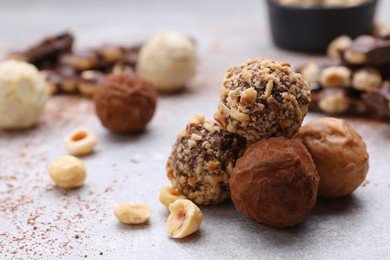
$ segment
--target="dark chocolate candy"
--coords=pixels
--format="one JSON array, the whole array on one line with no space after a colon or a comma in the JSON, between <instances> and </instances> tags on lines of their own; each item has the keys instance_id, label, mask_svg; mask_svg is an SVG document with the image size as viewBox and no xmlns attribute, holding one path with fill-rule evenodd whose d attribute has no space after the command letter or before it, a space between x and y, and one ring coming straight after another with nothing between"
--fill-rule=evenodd
<instances>
[{"instance_id":1,"label":"dark chocolate candy","mask_svg":"<svg viewBox=\"0 0 390 260\"><path fill-rule=\"evenodd\" d=\"M388 64L390 64L390 40L385 40L377 38L367 35L362 35L355 39L350 47L342 51L342 61L348 65L374 65L378 66ZM359 56L358 61L354 61L355 59L350 57L352 55Z\"/></svg>"}]
</instances>

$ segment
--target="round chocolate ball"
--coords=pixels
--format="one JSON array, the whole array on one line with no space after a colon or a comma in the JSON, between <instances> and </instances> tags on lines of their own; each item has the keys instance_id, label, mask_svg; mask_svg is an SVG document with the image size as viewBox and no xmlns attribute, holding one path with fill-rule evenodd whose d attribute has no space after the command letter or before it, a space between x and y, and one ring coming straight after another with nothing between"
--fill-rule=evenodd
<instances>
[{"instance_id":1,"label":"round chocolate ball","mask_svg":"<svg viewBox=\"0 0 390 260\"><path fill-rule=\"evenodd\" d=\"M154 114L156 106L157 94L153 86L142 78L131 72L126 73L112 74L108 76L98 84L94 95L95 107L97 115L104 126L111 131L120 133L135 132L142 130L152 118Z\"/></svg>"},{"instance_id":2,"label":"round chocolate ball","mask_svg":"<svg viewBox=\"0 0 390 260\"><path fill-rule=\"evenodd\" d=\"M145 43L142 47L139 54L137 64L137 71L140 75L153 84L154 87L160 92L174 92L183 89L195 74L197 61L196 46L193 40L189 37L180 33L174 32L164 32L157 35Z\"/></svg>"},{"instance_id":3,"label":"round chocolate ball","mask_svg":"<svg viewBox=\"0 0 390 260\"><path fill-rule=\"evenodd\" d=\"M32 127L37 124L44 110L46 102L49 96L49 87L43 76L39 72L35 66L22 61L8 60L0 63L0 129L24 129Z\"/></svg>"},{"instance_id":4,"label":"round chocolate ball","mask_svg":"<svg viewBox=\"0 0 390 260\"><path fill-rule=\"evenodd\" d=\"M230 197L229 179L237 158L240 156L245 146L245 139L235 134L222 130L216 122L205 120L203 115L196 115L193 120L189 122L184 131L178 136L173 148L167 164L167 175L172 183L172 187L176 189L189 199L198 204L216 204Z\"/></svg>"},{"instance_id":5,"label":"round chocolate ball","mask_svg":"<svg viewBox=\"0 0 390 260\"><path fill-rule=\"evenodd\" d=\"M267 137L280 136L290 137L297 132L308 110L308 106L311 100L309 81L304 80L301 74L295 73L291 68L290 64L283 62L277 62L265 59L250 59L238 66L230 68L226 73L220 86L220 102L214 117L221 125L225 129L231 132L239 134L246 138L249 143L253 143L259 140Z\"/></svg>"},{"instance_id":6,"label":"round chocolate ball","mask_svg":"<svg viewBox=\"0 0 390 260\"><path fill-rule=\"evenodd\" d=\"M368 155L365 143L359 134L351 127L347 121L341 119L331 118L320 118L312 121L302 127L295 137L295 138L303 143L311 154L317 170L320 176L320 181L318 193L319 197L332 198L348 195L358 188L365 178L369 168Z\"/></svg>"},{"instance_id":7,"label":"round chocolate ball","mask_svg":"<svg viewBox=\"0 0 390 260\"><path fill-rule=\"evenodd\" d=\"M301 222L306 216L315 204L318 189L319 177L312 159L305 146L296 141L282 137L275 137L262 140L248 147L242 157L238 159L230 180L231 196L233 202L238 212L250 219L258 223L275 228L280 228L293 226Z\"/></svg>"}]
</instances>

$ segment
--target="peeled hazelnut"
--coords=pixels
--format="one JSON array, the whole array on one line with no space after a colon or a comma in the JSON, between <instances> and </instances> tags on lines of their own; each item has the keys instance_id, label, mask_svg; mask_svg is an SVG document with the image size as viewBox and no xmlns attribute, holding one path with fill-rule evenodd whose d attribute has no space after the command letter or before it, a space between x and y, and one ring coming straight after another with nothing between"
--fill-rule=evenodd
<instances>
[{"instance_id":1,"label":"peeled hazelnut","mask_svg":"<svg viewBox=\"0 0 390 260\"><path fill-rule=\"evenodd\" d=\"M162 204L167 207L172 203L179 199L185 199L185 196L184 196L177 190L171 187L165 186L167 187L164 187L160 190L159 199Z\"/></svg>"},{"instance_id":2,"label":"peeled hazelnut","mask_svg":"<svg viewBox=\"0 0 390 260\"><path fill-rule=\"evenodd\" d=\"M378 22L374 24L373 35L376 37L384 39L389 39L390 37L390 23L388 22Z\"/></svg>"},{"instance_id":3,"label":"peeled hazelnut","mask_svg":"<svg viewBox=\"0 0 390 260\"><path fill-rule=\"evenodd\" d=\"M318 105L321 110L326 113L331 114L339 114L345 112L349 107L349 100L344 91L340 89L325 89L327 90L320 94Z\"/></svg>"},{"instance_id":4,"label":"peeled hazelnut","mask_svg":"<svg viewBox=\"0 0 390 260\"><path fill-rule=\"evenodd\" d=\"M320 83L324 88L341 87L347 87L350 85L350 81L351 71L347 68L343 66L332 66L334 67L330 67L323 70L320 76Z\"/></svg>"},{"instance_id":5,"label":"peeled hazelnut","mask_svg":"<svg viewBox=\"0 0 390 260\"><path fill-rule=\"evenodd\" d=\"M340 50L346 49L346 48L350 47L352 43L352 39L348 36L344 35L342 35L333 40L328 46L327 51L327 56L332 59L340 59Z\"/></svg>"},{"instance_id":6,"label":"peeled hazelnut","mask_svg":"<svg viewBox=\"0 0 390 260\"><path fill-rule=\"evenodd\" d=\"M141 204L137 205L119 204L115 204L114 207L114 214L117 219L121 222L127 224L142 224L147 222L148 221L151 214L151 208L150 206Z\"/></svg>"},{"instance_id":7,"label":"peeled hazelnut","mask_svg":"<svg viewBox=\"0 0 390 260\"><path fill-rule=\"evenodd\" d=\"M65 139L65 143L68 150L70 154L78 156L88 154L92 152L97 142L97 138L96 135L92 133L92 132L85 128L78 128L69 134Z\"/></svg>"},{"instance_id":8,"label":"peeled hazelnut","mask_svg":"<svg viewBox=\"0 0 390 260\"><path fill-rule=\"evenodd\" d=\"M169 205L170 214L168 218L166 226L169 234L172 238L183 238L190 235L198 230L203 220L203 216L200 210L191 200L180 199Z\"/></svg>"},{"instance_id":9,"label":"peeled hazelnut","mask_svg":"<svg viewBox=\"0 0 390 260\"><path fill-rule=\"evenodd\" d=\"M333 198L347 195L353 192L365 179L368 169L368 155L364 141L356 131L344 120L333 118L321 118L310 122L301 128L294 138L300 141L306 146L312 157L319 175L320 179L318 195L322 197Z\"/></svg>"},{"instance_id":10,"label":"peeled hazelnut","mask_svg":"<svg viewBox=\"0 0 390 260\"><path fill-rule=\"evenodd\" d=\"M88 71L83 71L80 76L80 81L77 87L81 94L86 97L91 97L93 96L100 81L104 79L104 74L98 71L90 70L86 70Z\"/></svg>"},{"instance_id":11,"label":"peeled hazelnut","mask_svg":"<svg viewBox=\"0 0 390 260\"><path fill-rule=\"evenodd\" d=\"M312 61L310 61L301 69L301 73L305 79L311 82L316 82L319 80L320 74L320 69L316 62Z\"/></svg>"},{"instance_id":12,"label":"peeled hazelnut","mask_svg":"<svg viewBox=\"0 0 390 260\"><path fill-rule=\"evenodd\" d=\"M230 180L231 198L238 212L250 219L258 223L272 227L279 228L293 226L301 222L313 207L316 202L319 177L312 159L305 146L298 142L284 137L275 137L264 139L248 147L242 157L238 160L234 169Z\"/></svg>"},{"instance_id":13,"label":"peeled hazelnut","mask_svg":"<svg viewBox=\"0 0 390 260\"><path fill-rule=\"evenodd\" d=\"M347 62L354 65L360 65L365 63L366 59L366 55L363 53L358 52L348 49L345 52L344 57Z\"/></svg>"},{"instance_id":14,"label":"peeled hazelnut","mask_svg":"<svg viewBox=\"0 0 390 260\"><path fill-rule=\"evenodd\" d=\"M382 79L381 75L376 69L372 68L364 68L366 69L361 69L357 71L353 74L352 81L352 87L358 90L363 91L370 92L374 90L379 88L382 83Z\"/></svg>"},{"instance_id":15,"label":"peeled hazelnut","mask_svg":"<svg viewBox=\"0 0 390 260\"><path fill-rule=\"evenodd\" d=\"M72 156L66 155L59 158L53 163L49 166L48 171L50 176L57 186L64 188L72 189L73 188L77 188L83 185L86 178L86 169L84 163L80 160Z\"/></svg>"}]
</instances>

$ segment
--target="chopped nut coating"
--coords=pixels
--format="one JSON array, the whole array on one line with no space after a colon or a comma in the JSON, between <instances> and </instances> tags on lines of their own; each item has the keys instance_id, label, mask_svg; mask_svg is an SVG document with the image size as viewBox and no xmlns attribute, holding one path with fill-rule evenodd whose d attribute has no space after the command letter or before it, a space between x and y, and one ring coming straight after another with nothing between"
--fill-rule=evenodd
<instances>
[{"instance_id":1,"label":"chopped nut coating","mask_svg":"<svg viewBox=\"0 0 390 260\"><path fill-rule=\"evenodd\" d=\"M263 138L274 136L282 136L291 137L299 128L303 119L307 112L310 101L310 85L301 75L292 71L290 64L283 62L275 62L271 60L263 59L250 59L238 66L228 69L224 77L220 86L220 102L214 116L217 122L227 131L238 134L246 138L249 143L255 142Z\"/></svg>"}]
</instances>

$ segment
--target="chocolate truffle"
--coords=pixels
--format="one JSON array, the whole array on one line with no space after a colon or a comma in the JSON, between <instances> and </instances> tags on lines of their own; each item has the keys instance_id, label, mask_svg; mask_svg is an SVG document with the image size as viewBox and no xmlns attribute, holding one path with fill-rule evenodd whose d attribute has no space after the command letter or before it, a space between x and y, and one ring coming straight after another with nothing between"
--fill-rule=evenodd
<instances>
[{"instance_id":1,"label":"chocolate truffle","mask_svg":"<svg viewBox=\"0 0 390 260\"><path fill-rule=\"evenodd\" d=\"M310 122L301 128L299 132L296 134L295 138L303 143L311 154L321 179L320 180L318 195L321 197L332 198L347 195L351 193L364 181L369 167L368 162L368 155L365 144L360 136L345 120L333 118L321 118Z\"/></svg>"},{"instance_id":2,"label":"chocolate truffle","mask_svg":"<svg viewBox=\"0 0 390 260\"><path fill-rule=\"evenodd\" d=\"M154 85L158 91L165 92L171 92L181 90L191 78L195 75L197 59L195 42L188 37L189 36L174 32L165 32L157 35L144 44L140 51L137 66L137 72L143 77Z\"/></svg>"},{"instance_id":3,"label":"chocolate truffle","mask_svg":"<svg viewBox=\"0 0 390 260\"><path fill-rule=\"evenodd\" d=\"M99 83L94 94L94 97L96 112L103 125L111 131L120 133L140 131L145 128L146 124L151 120L155 112L157 95L155 90L151 84L133 73L122 73L118 74L111 74Z\"/></svg>"},{"instance_id":4,"label":"chocolate truffle","mask_svg":"<svg viewBox=\"0 0 390 260\"><path fill-rule=\"evenodd\" d=\"M49 86L45 80L44 76L39 73L35 66L21 61L8 60L0 63L0 128L7 129L19 129L32 127L37 123L43 111L49 95Z\"/></svg>"},{"instance_id":5,"label":"chocolate truffle","mask_svg":"<svg viewBox=\"0 0 390 260\"><path fill-rule=\"evenodd\" d=\"M235 134L222 130L216 122L205 120L203 115L196 115L186 127L184 131L178 136L167 163L167 175L172 183L172 187L176 189L189 199L198 204L215 204L221 202L230 196L229 183L230 176L236 161L245 146L245 139Z\"/></svg>"},{"instance_id":6,"label":"chocolate truffle","mask_svg":"<svg viewBox=\"0 0 390 260\"><path fill-rule=\"evenodd\" d=\"M230 68L225 75L220 86L220 102L217 110L214 116L224 129L233 133L237 133L246 138L249 143L253 143L263 138L275 136L281 136L290 137L297 132L308 109L308 105L310 102L310 86L308 82L304 80L301 74L296 73L291 70L290 64L283 62L275 62L271 60L263 59L251 59L238 66Z\"/></svg>"},{"instance_id":7,"label":"chocolate truffle","mask_svg":"<svg viewBox=\"0 0 390 260\"><path fill-rule=\"evenodd\" d=\"M296 141L282 137L274 137L272 138L264 139L248 147L242 157L238 159L230 180L231 196L233 202L238 212L250 219L261 224L276 228L280 228L293 226L301 222L306 216L315 204L318 189L319 177L312 159L305 146Z\"/></svg>"}]
</instances>

